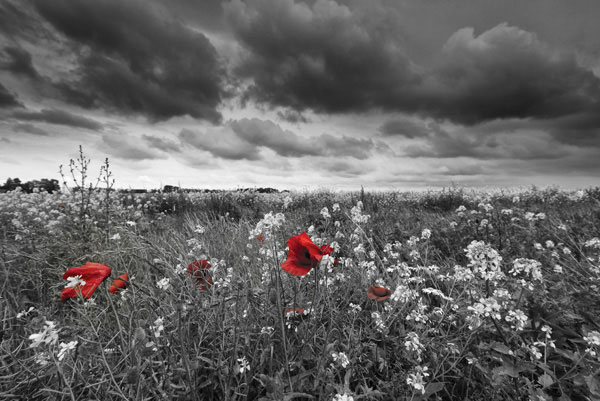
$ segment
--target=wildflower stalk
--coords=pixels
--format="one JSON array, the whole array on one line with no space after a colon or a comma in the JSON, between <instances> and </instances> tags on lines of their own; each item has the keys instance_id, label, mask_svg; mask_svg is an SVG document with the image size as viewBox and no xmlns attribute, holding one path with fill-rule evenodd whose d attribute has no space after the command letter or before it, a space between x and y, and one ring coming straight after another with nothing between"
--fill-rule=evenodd
<instances>
[{"instance_id":1,"label":"wildflower stalk","mask_svg":"<svg viewBox=\"0 0 600 401\"><path fill-rule=\"evenodd\" d=\"M277 308L280 326L282 337L282 343L286 364L286 370L290 387L290 391L294 392L290 374L289 367L289 359L287 349L287 342L283 312L284 309L281 301L282 299L282 283L280 271L277 267L278 267L278 261L279 260L275 259L276 265L275 269L276 273Z\"/></svg>"},{"instance_id":2,"label":"wildflower stalk","mask_svg":"<svg viewBox=\"0 0 600 401\"><path fill-rule=\"evenodd\" d=\"M182 323L181 308L178 308L178 331L179 339L181 346L182 358L186 371L188 378L190 391L193 399L195 401L197 400L197 395L195 390L194 392L195 386L195 376L192 374L186 347L183 345L185 344L184 339L182 327Z\"/></svg>"},{"instance_id":3,"label":"wildflower stalk","mask_svg":"<svg viewBox=\"0 0 600 401\"><path fill-rule=\"evenodd\" d=\"M116 380L113 374L110 366L108 362L102 345L100 342L100 336L96 328L91 320L88 316L84 314L89 323L91 328L95 335L98 340L98 343L102 358L102 360L107 369L108 373L115 388L117 392L116 394L121 396L125 400L129 400L122 391L119 384ZM86 339L82 340L90 341Z\"/></svg>"},{"instance_id":4,"label":"wildflower stalk","mask_svg":"<svg viewBox=\"0 0 600 401\"><path fill-rule=\"evenodd\" d=\"M69 382L66 378L64 374L64 372L62 368L56 359L55 359L53 354L52 353L52 358L55 365L57 369L59 376L67 388L72 401L76 401L77 400L74 394L71 386Z\"/></svg>"},{"instance_id":5,"label":"wildflower stalk","mask_svg":"<svg viewBox=\"0 0 600 401\"><path fill-rule=\"evenodd\" d=\"M107 295L108 300L115 317L119 330L119 335L121 343L121 348L123 353L125 354L126 352L126 344L125 340L123 336L123 329L121 325L119 317L110 293L109 294L107 286L105 280L104 283L105 292Z\"/></svg>"}]
</instances>

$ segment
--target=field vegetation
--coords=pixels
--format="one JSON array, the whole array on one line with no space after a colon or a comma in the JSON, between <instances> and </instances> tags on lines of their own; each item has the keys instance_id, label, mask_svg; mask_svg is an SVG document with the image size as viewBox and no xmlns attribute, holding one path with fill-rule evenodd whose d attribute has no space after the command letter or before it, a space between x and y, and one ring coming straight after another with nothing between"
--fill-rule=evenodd
<instances>
[{"instance_id":1,"label":"field vegetation","mask_svg":"<svg viewBox=\"0 0 600 401\"><path fill-rule=\"evenodd\" d=\"M69 165L76 183L53 193L12 191L0 195L0 399L84 400L456 400L600 400L600 188L568 192L555 189L487 192L456 189L417 193L385 192L298 192L261 194L256 192L126 194L116 191L107 160L98 180L89 177L89 162L83 155ZM291 274L281 266L288 259L288 266L303 266L303 275ZM296 250L310 250L310 263L302 265ZM304 233L310 238L300 246L293 238Z\"/></svg>"}]
</instances>

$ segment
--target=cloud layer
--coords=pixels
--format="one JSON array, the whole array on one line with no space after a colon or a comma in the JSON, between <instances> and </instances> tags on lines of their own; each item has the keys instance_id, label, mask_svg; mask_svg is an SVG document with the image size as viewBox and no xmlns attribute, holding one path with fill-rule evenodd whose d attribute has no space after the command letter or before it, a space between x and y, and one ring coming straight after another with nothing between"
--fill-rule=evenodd
<instances>
[{"instance_id":1,"label":"cloud layer","mask_svg":"<svg viewBox=\"0 0 600 401\"><path fill-rule=\"evenodd\" d=\"M299 158L307 156L326 156L349 157L357 159L365 159L369 157L374 146L372 139L352 138L344 136L340 137L327 134L323 134L315 137L302 137L291 131L283 129L273 122L259 119L242 119L227 122L224 127L200 131L182 130L178 137L183 143L208 152L219 158L235 160L262 160L264 155L261 150L270 150L279 156L291 158Z\"/></svg>"},{"instance_id":2,"label":"cloud layer","mask_svg":"<svg viewBox=\"0 0 600 401\"><path fill-rule=\"evenodd\" d=\"M152 5L144 1L90 0L76 1L58 0L52 2L36 1L35 5L42 16L81 49L74 80L59 83L64 97L69 102L86 108L101 107L117 113L139 113L153 120L162 120L181 115L187 115L216 122L221 118L216 108L221 98L221 70L215 49L204 34L190 30L174 20L166 20L153 10Z\"/></svg>"}]
</instances>

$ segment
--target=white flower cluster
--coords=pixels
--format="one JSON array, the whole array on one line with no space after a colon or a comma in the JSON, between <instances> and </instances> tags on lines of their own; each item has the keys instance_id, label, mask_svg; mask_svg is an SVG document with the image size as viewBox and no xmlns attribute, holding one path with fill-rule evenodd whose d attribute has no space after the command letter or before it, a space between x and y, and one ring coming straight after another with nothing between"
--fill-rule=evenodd
<instances>
[{"instance_id":1,"label":"white flower cluster","mask_svg":"<svg viewBox=\"0 0 600 401\"><path fill-rule=\"evenodd\" d=\"M152 324L151 328L154 333L155 338L159 338L164 330L164 318L160 317L155 320L153 326Z\"/></svg>"},{"instance_id":2,"label":"white flower cluster","mask_svg":"<svg viewBox=\"0 0 600 401\"><path fill-rule=\"evenodd\" d=\"M469 244L465 250L467 258L469 259L469 266L484 279L494 281L502 278L505 276L500 269L500 265L502 258L497 251L483 241L474 241Z\"/></svg>"},{"instance_id":3,"label":"white flower cluster","mask_svg":"<svg viewBox=\"0 0 600 401\"><path fill-rule=\"evenodd\" d=\"M487 317L492 317L496 319L501 319L500 310L501 312L501 306L498 302L493 296L489 298L480 298L478 302L467 308L468 310L472 311L474 315L478 318L482 316Z\"/></svg>"},{"instance_id":4,"label":"white flower cluster","mask_svg":"<svg viewBox=\"0 0 600 401\"><path fill-rule=\"evenodd\" d=\"M588 346L585 351L590 355L596 357L600 360L599 352L600 348L600 332L596 331L589 331L587 335L582 338L585 340Z\"/></svg>"},{"instance_id":5,"label":"white flower cluster","mask_svg":"<svg viewBox=\"0 0 600 401\"><path fill-rule=\"evenodd\" d=\"M273 214L272 211L264 215L263 219L259 221L254 229L250 231L249 240L253 240L259 235L264 235L264 240L268 240L273 236L273 231L280 227L285 221L285 215L282 213Z\"/></svg>"},{"instance_id":6,"label":"white flower cluster","mask_svg":"<svg viewBox=\"0 0 600 401\"><path fill-rule=\"evenodd\" d=\"M170 279L166 277L164 277L156 282L157 287L162 290L168 290L170 287Z\"/></svg>"},{"instance_id":7,"label":"white flower cluster","mask_svg":"<svg viewBox=\"0 0 600 401\"><path fill-rule=\"evenodd\" d=\"M356 205L357 206L352 207L351 211L350 212L352 221L356 224L362 224L366 223L369 219L370 215L366 214L363 214L363 203L359 200Z\"/></svg>"},{"instance_id":8,"label":"white flower cluster","mask_svg":"<svg viewBox=\"0 0 600 401\"><path fill-rule=\"evenodd\" d=\"M405 348L408 352L413 353L418 361L422 360L421 359L421 355L425 348L421 342L418 336L415 332L409 332L406 336L406 340L404 344Z\"/></svg>"},{"instance_id":9,"label":"white flower cluster","mask_svg":"<svg viewBox=\"0 0 600 401\"><path fill-rule=\"evenodd\" d=\"M33 341L29 348L35 348L41 345L42 343L47 344L55 344L58 340L58 330L55 323L51 321L45 321L43 331L29 335L29 339Z\"/></svg>"},{"instance_id":10,"label":"white flower cluster","mask_svg":"<svg viewBox=\"0 0 600 401\"><path fill-rule=\"evenodd\" d=\"M283 204L282 206L284 210L288 208L289 206L293 201L293 200L290 196L286 196L283 200Z\"/></svg>"},{"instance_id":11,"label":"white flower cluster","mask_svg":"<svg viewBox=\"0 0 600 401\"><path fill-rule=\"evenodd\" d=\"M77 287L81 286L81 287L85 286L86 282L83 280L81 275L76 275L78 276L72 276L67 278L67 284L65 288L75 287L73 288Z\"/></svg>"},{"instance_id":12,"label":"white flower cluster","mask_svg":"<svg viewBox=\"0 0 600 401\"><path fill-rule=\"evenodd\" d=\"M532 212L526 212L524 216L527 221L533 222L546 219L546 214L541 212L536 214Z\"/></svg>"},{"instance_id":13,"label":"white flower cluster","mask_svg":"<svg viewBox=\"0 0 600 401\"><path fill-rule=\"evenodd\" d=\"M407 303L418 297L418 292L414 290L403 284L399 284L391 295L390 299L395 302Z\"/></svg>"},{"instance_id":14,"label":"white flower cluster","mask_svg":"<svg viewBox=\"0 0 600 401\"><path fill-rule=\"evenodd\" d=\"M521 331L523 330L528 319L524 312L519 309L514 310L510 310L505 318L505 319L511 326L511 328L517 331Z\"/></svg>"},{"instance_id":15,"label":"white flower cluster","mask_svg":"<svg viewBox=\"0 0 600 401\"><path fill-rule=\"evenodd\" d=\"M513 261L513 268L508 272L514 276L516 276L522 273L526 275L530 275L533 280L542 281L541 262L532 259L522 258L518 258Z\"/></svg>"},{"instance_id":16,"label":"white flower cluster","mask_svg":"<svg viewBox=\"0 0 600 401\"><path fill-rule=\"evenodd\" d=\"M250 370L250 366L248 361L245 356L241 358L238 358L237 360L239 367L239 373L242 374L245 372L247 372Z\"/></svg>"},{"instance_id":17,"label":"white flower cluster","mask_svg":"<svg viewBox=\"0 0 600 401\"><path fill-rule=\"evenodd\" d=\"M78 343L78 341L72 341L68 343L61 342L59 345L60 350L59 351L57 355L58 361L62 361L67 354L71 351L75 349Z\"/></svg>"},{"instance_id":18,"label":"white flower cluster","mask_svg":"<svg viewBox=\"0 0 600 401\"><path fill-rule=\"evenodd\" d=\"M427 372L428 367L416 366L414 373L411 373L407 376L406 383L411 386L422 394L425 394L425 385L424 378L431 375Z\"/></svg>"},{"instance_id":19,"label":"white flower cluster","mask_svg":"<svg viewBox=\"0 0 600 401\"><path fill-rule=\"evenodd\" d=\"M473 279L474 277L473 271L470 269L459 265L455 265L454 268L454 273L452 277L457 281L460 282L469 281Z\"/></svg>"},{"instance_id":20,"label":"white flower cluster","mask_svg":"<svg viewBox=\"0 0 600 401\"><path fill-rule=\"evenodd\" d=\"M371 314L375 327L378 331L383 332L386 328L386 326L380 313L375 311L374 310Z\"/></svg>"},{"instance_id":21,"label":"white flower cluster","mask_svg":"<svg viewBox=\"0 0 600 401\"><path fill-rule=\"evenodd\" d=\"M352 396L345 393L343 394L337 394L333 397L332 401L354 401L354 399Z\"/></svg>"},{"instance_id":22,"label":"white flower cluster","mask_svg":"<svg viewBox=\"0 0 600 401\"><path fill-rule=\"evenodd\" d=\"M332 355L333 360L344 368L346 368L350 363L350 362L347 356L344 352L333 352Z\"/></svg>"},{"instance_id":23,"label":"white flower cluster","mask_svg":"<svg viewBox=\"0 0 600 401\"><path fill-rule=\"evenodd\" d=\"M596 237L593 238L589 240L584 243L584 247L596 249L600 249L600 239Z\"/></svg>"}]
</instances>

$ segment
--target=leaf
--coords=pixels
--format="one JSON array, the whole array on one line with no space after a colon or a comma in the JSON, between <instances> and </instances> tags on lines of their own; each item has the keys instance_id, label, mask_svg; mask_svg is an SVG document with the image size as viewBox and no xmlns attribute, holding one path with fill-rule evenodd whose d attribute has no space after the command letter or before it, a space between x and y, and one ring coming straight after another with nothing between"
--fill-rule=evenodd
<instances>
[{"instance_id":1,"label":"leaf","mask_svg":"<svg viewBox=\"0 0 600 401\"><path fill-rule=\"evenodd\" d=\"M589 375L591 376L585 376L585 381L588 387L588 388L593 395L597 397L600 397L600 380L599 378L593 375Z\"/></svg>"},{"instance_id":2,"label":"leaf","mask_svg":"<svg viewBox=\"0 0 600 401\"><path fill-rule=\"evenodd\" d=\"M426 386L424 398L426 399L433 394L434 394L444 389L445 385L443 382L436 382L434 383L430 383Z\"/></svg>"},{"instance_id":3,"label":"leaf","mask_svg":"<svg viewBox=\"0 0 600 401\"><path fill-rule=\"evenodd\" d=\"M519 371L517 367L511 364L504 364L504 365L497 367L492 370L494 376L509 376L515 378L519 376Z\"/></svg>"},{"instance_id":4,"label":"leaf","mask_svg":"<svg viewBox=\"0 0 600 401\"><path fill-rule=\"evenodd\" d=\"M513 353L511 349L503 343L496 342L492 344L491 348L496 351L502 354L507 355L513 355Z\"/></svg>"},{"instance_id":5,"label":"leaf","mask_svg":"<svg viewBox=\"0 0 600 401\"><path fill-rule=\"evenodd\" d=\"M538 383L544 388L546 388L554 384L554 381L551 376L546 373L544 373L544 374L538 377Z\"/></svg>"}]
</instances>

